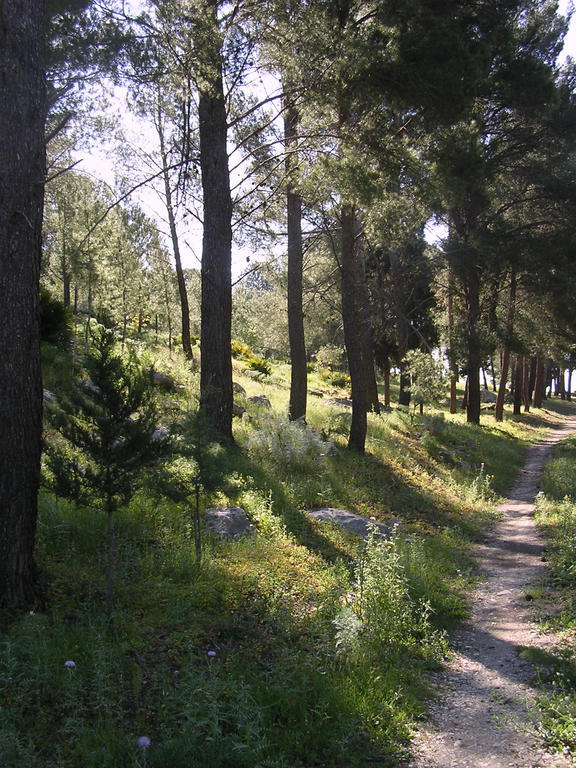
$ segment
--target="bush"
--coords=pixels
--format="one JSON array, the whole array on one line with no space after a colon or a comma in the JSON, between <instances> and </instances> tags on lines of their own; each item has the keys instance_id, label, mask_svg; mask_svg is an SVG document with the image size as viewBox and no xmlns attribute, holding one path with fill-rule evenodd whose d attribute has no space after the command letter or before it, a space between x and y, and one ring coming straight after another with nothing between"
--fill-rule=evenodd
<instances>
[{"instance_id":1,"label":"bush","mask_svg":"<svg viewBox=\"0 0 576 768\"><path fill-rule=\"evenodd\" d=\"M40 323L41 341L66 349L70 347L73 335L73 318L71 310L61 301L52 296L46 289L40 288Z\"/></svg>"},{"instance_id":2,"label":"bush","mask_svg":"<svg viewBox=\"0 0 576 768\"><path fill-rule=\"evenodd\" d=\"M253 356L248 360L247 367L249 370L253 370L266 376L270 376L272 372L272 368L270 364L266 359L258 357Z\"/></svg>"},{"instance_id":3,"label":"bush","mask_svg":"<svg viewBox=\"0 0 576 768\"><path fill-rule=\"evenodd\" d=\"M321 379L335 387L342 388L350 386L351 381L349 375L343 372L337 371L333 371L329 368L322 368L319 372Z\"/></svg>"},{"instance_id":4,"label":"bush","mask_svg":"<svg viewBox=\"0 0 576 768\"><path fill-rule=\"evenodd\" d=\"M231 353L233 358L238 359L249 359L253 356L252 351L248 345L240 341L233 339L231 342Z\"/></svg>"},{"instance_id":5,"label":"bush","mask_svg":"<svg viewBox=\"0 0 576 768\"><path fill-rule=\"evenodd\" d=\"M411 397L414 407L441 403L446 395L446 374L442 362L435 359L430 355L419 350L412 350L406 356L405 360L409 367L411 382L410 389Z\"/></svg>"},{"instance_id":6,"label":"bush","mask_svg":"<svg viewBox=\"0 0 576 768\"><path fill-rule=\"evenodd\" d=\"M395 532L386 538L374 527L354 566L354 590L348 595L348 603L334 621L336 629L336 647L339 654L352 660L366 660L385 657L391 659L407 653L424 659L439 658L446 652L447 647L445 635L434 629L430 621L431 608L425 601L415 599L410 595L408 567L410 542L401 540Z\"/></svg>"},{"instance_id":7,"label":"bush","mask_svg":"<svg viewBox=\"0 0 576 768\"><path fill-rule=\"evenodd\" d=\"M253 459L260 462L268 462L282 469L310 472L318 472L318 463L335 450L332 442L323 440L321 436L309 426L300 421L291 422L286 419L267 414L260 429L255 431L248 439L247 448L248 452Z\"/></svg>"},{"instance_id":8,"label":"bush","mask_svg":"<svg viewBox=\"0 0 576 768\"><path fill-rule=\"evenodd\" d=\"M342 347L331 345L326 345L321 347L316 354L316 359L319 366L330 369L335 368L339 368L344 365L345 357L345 353Z\"/></svg>"}]
</instances>

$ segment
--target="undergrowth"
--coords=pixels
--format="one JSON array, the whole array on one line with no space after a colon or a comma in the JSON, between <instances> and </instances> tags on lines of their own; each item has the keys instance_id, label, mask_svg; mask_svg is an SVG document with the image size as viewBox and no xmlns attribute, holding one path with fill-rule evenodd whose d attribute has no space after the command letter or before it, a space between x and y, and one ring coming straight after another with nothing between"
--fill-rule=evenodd
<instances>
[{"instance_id":1,"label":"undergrowth","mask_svg":"<svg viewBox=\"0 0 576 768\"><path fill-rule=\"evenodd\" d=\"M576 756L576 657L573 640L576 635L576 550L574 535L576 528L576 438L569 438L555 448L552 458L545 464L542 480L542 491L536 499L536 519L545 532L548 541L546 557L549 562L549 578L547 604L555 607L545 620L545 625L559 633L561 644L553 653L529 649L524 650L522 655L536 665L541 693L538 697L539 716L539 731L552 749Z\"/></svg>"},{"instance_id":2,"label":"undergrowth","mask_svg":"<svg viewBox=\"0 0 576 768\"><path fill-rule=\"evenodd\" d=\"M475 575L466 549L493 520L493 500L510 486L528 444L546 425L546 420L509 419L499 426L487 418L479 428L437 410L422 418L397 411L369 418L368 452L363 458L346 451L343 430L326 431L333 410L319 399L310 402L307 426L284 420L288 386L284 369L279 365L265 381L257 382L237 367L235 376L249 394L266 394L272 403L272 416L254 409L234 426L238 447L225 449L218 459L227 483L204 494L203 504L234 503L244 507L257 533L234 543L205 537L202 564L196 562L191 508L140 489L117 518L117 596L112 616L105 613L106 524L101 512L42 494L36 556L46 578L46 605L30 613L3 615L0 636L0 765L17 768L205 768L344 768L369 765L394 766L405 752L412 724L425 712L427 670L443 662L447 634L466 613L464 597ZM308 519L304 510L321 505L344 508L390 525L390 537L371 536L364 544L338 527ZM167 394L166 407L176 410L193 396ZM186 382L181 361L169 369Z\"/></svg>"}]
</instances>

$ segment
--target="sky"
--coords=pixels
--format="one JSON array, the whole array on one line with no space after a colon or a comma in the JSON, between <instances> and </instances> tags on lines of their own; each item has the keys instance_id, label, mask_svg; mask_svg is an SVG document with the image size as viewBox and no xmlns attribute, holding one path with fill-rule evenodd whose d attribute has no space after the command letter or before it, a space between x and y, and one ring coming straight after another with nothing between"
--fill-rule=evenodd
<instances>
[{"instance_id":1,"label":"sky","mask_svg":"<svg viewBox=\"0 0 576 768\"><path fill-rule=\"evenodd\" d=\"M77 153L76 157L81 161L76 170L112 185L114 185L115 163L110 154L110 146L97 147ZM179 229L183 262L186 268L200 268L202 234L201 225L188 217L185 223L180 223ZM116 95L113 101L111 111L115 114L120 114L122 125L131 143L140 144L153 141L153 136L150 127L128 115L124 102L123 92L116 88ZM165 213L161 199L157 193L150 189L142 188L134 197L146 213L157 222L159 229L167 235L168 228L165 222ZM254 254L249 249L233 248L233 279L236 280L250 265L248 261L258 261L267 254ZM576 11L567 34L561 61L567 56L576 57ZM559 12L564 15L573 7L573 0L559 0ZM433 240L442 235L442 230L431 228L428 237ZM141 0L131 0L138 6Z\"/></svg>"}]
</instances>

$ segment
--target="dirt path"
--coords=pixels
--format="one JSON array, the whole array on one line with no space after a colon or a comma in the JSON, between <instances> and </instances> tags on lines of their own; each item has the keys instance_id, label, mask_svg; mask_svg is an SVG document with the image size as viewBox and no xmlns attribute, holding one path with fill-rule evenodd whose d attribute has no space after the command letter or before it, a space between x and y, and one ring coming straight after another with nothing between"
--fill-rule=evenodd
<instances>
[{"instance_id":1,"label":"dirt path","mask_svg":"<svg viewBox=\"0 0 576 768\"><path fill-rule=\"evenodd\" d=\"M451 663L434 678L440 694L432 705L429 719L424 728L415 735L413 759L409 768L550 768L574 765L562 755L551 756L539 741L531 725L529 709L535 695L529 682L534 673L532 667L518 657L517 646L550 647L552 639L539 633L534 623L527 597L529 587L539 582L546 566L542 559L543 541L533 521L533 501L538 489L539 474L546 454L552 445L576 429L576 418L571 417L545 440L530 449L526 462L508 499L500 507L501 521L477 551L478 564L484 579L473 597L470 619L454 638L454 652Z\"/></svg>"}]
</instances>

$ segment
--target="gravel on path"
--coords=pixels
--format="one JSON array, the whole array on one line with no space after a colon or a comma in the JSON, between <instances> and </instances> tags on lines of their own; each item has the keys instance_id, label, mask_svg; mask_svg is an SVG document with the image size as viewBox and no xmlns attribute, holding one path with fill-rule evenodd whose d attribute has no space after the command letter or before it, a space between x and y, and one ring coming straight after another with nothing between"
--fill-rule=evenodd
<instances>
[{"instance_id":1,"label":"gravel on path","mask_svg":"<svg viewBox=\"0 0 576 768\"><path fill-rule=\"evenodd\" d=\"M431 703L429 720L414 736L413 757L407 768L564 768L575 765L567 756L550 754L537 736L531 713L535 695L533 686L534 668L518 656L518 646L553 647L555 638L542 634L537 628L528 597L530 588L542 580L546 566L542 556L544 541L533 520L534 499L538 491L539 476L546 455L554 444L576 430L576 418L569 418L545 440L530 448L526 462L508 499L499 507L500 521L477 549L476 555L482 580L471 599L469 620L453 638L454 651L447 666L432 677L439 696Z\"/></svg>"}]
</instances>

